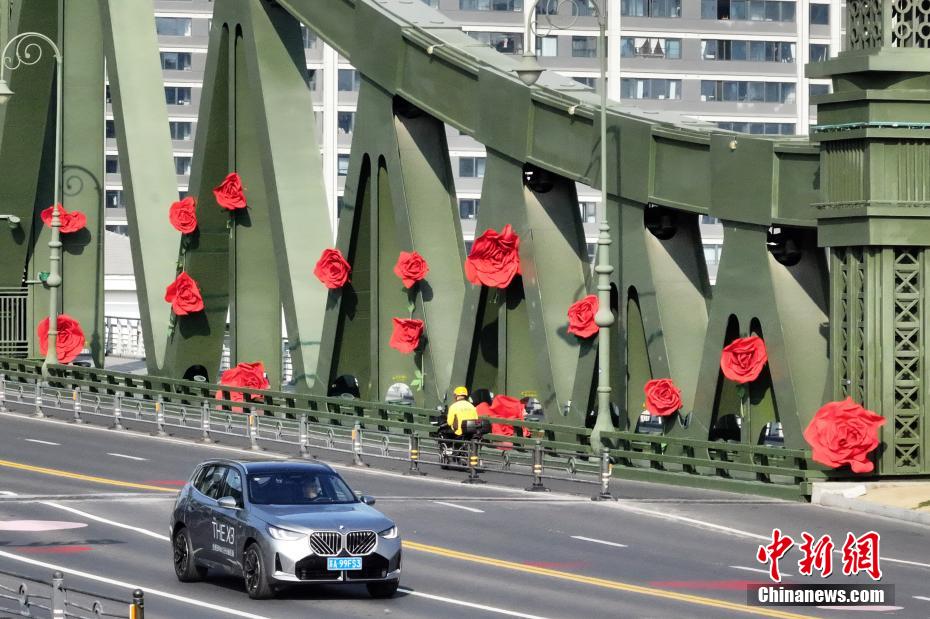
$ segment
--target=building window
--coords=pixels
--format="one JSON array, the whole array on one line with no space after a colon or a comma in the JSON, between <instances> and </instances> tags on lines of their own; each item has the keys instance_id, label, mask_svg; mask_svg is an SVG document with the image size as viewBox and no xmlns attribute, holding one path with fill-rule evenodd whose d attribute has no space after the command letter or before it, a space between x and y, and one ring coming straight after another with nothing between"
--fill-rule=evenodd
<instances>
[{"instance_id":1,"label":"building window","mask_svg":"<svg viewBox=\"0 0 930 619\"><path fill-rule=\"evenodd\" d=\"M337 175L343 177L347 176L349 167L350 155L348 154L338 154L337 159Z\"/></svg>"},{"instance_id":2,"label":"building window","mask_svg":"<svg viewBox=\"0 0 930 619\"><path fill-rule=\"evenodd\" d=\"M486 157L459 157L459 177L466 178L483 178L485 171Z\"/></svg>"},{"instance_id":3,"label":"building window","mask_svg":"<svg viewBox=\"0 0 930 619\"><path fill-rule=\"evenodd\" d=\"M316 46L318 41L316 34L312 30L305 26L306 25L301 24L302 35L303 39L303 44L305 49L310 49Z\"/></svg>"},{"instance_id":4,"label":"building window","mask_svg":"<svg viewBox=\"0 0 930 619\"><path fill-rule=\"evenodd\" d=\"M722 247L721 245L713 244L703 244L703 250L706 264L719 264Z\"/></svg>"},{"instance_id":5,"label":"building window","mask_svg":"<svg viewBox=\"0 0 930 619\"><path fill-rule=\"evenodd\" d=\"M111 119L105 120L105 137L109 139L116 139L115 121Z\"/></svg>"},{"instance_id":6,"label":"building window","mask_svg":"<svg viewBox=\"0 0 930 619\"><path fill-rule=\"evenodd\" d=\"M753 102L780 103L793 103L795 99L796 85L792 82L727 81L717 81L701 80L701 101L710 101Z\"/></svg>"},{"instance_id":7,"label":"building window","mask_svg":"<svg viewBox=\"0 0 930 619\"><path fill-rule=\"evenodd\" d=\"M480 205L480 199L458 199L459 207L460 219L473 220L477 218Z\"/></svg>"},{"instance_id":8,"label":"building window","mask_svg":"<svg viewBox=\"0 0 930 619\"><path fill-rule=\"evenodd\" d=\"M579 203L581 217L582 223L596 223L597 202L589 201L583 201Z\"/></svg>"},{"instance_id":9,"label":"building window","mask_svg":"<svg viewBox=\"0 0 930 619\"><path fill-rule=\"evenodd\" d=\"M781 62L790 63L796 61L796 44L791 42L777 41L756 41L708 39L701 42L701 53L704 60L768 62Z\"/></svg>"},{"instance_id":10,"label":"building window","mask_svg":"<svg viewBox=\"0 0 930 619\"><path fill-rule=\"evenodd\" d=\"M575 76L571 76L573 80L579 83L594 89L597 87L597 78L593 77Z\"/></svg>"},{"instance_id":11,"label":"building window","mask_svg":"<svg viewBox=\"0 0 930 619\"><path fill-rule=\"evenodd\" d=\"M459 9L465 11L508 11L517 12L523 10L523 0L459 0Z\"/></svg>"},{"instance_id":12,"label":"building window","mask_svg":"<svg viewBox=\"0 0 930 619\"><path fill-rule=\"evenodd\" d=\"M621 98L630 99L680 99L681 93L681 80L646 78L621 78Z\"/></svg>"},{"instance_id":13,"label":"building window","mask_svg":"<svg viewBox=\"0 0 930 619\"><path fill-rule=\"evenodd\" d=\"M681 0L621 0L621 15L626 16L648 17L677 18L681 16Z\"/></svg>"},{"instance_id":14,"label":"building window","mask_svg":"<svg viewBox=\"0 0 930 619\"><path fill-rule=\"evenodd\" d=\"M810 62L822 62L827 60L830 56L830 46L827 44L809 44L809 50Z\"/></svg>"},{"instance_id":15,"label":"building window","mask_svg":"<svg viewBox=\"0 0 930 619\"><path fill-rule=\"evenodd\" d=\"M719 223L719 219L716 217L708 215L701 215L701 224L710 225Z\"/></svg>"},{"instance_id":16,"label":"building window","mask_svg":"<svg viewBox=\"0 0 930 619\"><path fill-rule=\"evenodd\" d=\"M118 190L105 190L105 208L125 208L122 196L122 191Z\"/></svg>"},{"instance_id":17,"label":"building window","mask_svg":"<svg viewBox=\"0 0 930 619\"><path fill-rule=\"evenodd\" d=\"M186 37L191 35L191 30L192 18L167 17L156 17L156 31L159 36L181 36Z\"/></svg>"},{"instance_id":18,"label":"building window","mask_svg":"<svg viewBox=\"0 0 930 619\"><path fill-rule=\"evenodd\" d=\"M829 94L831 90L831 86L828 84L822 84L811 83L809 86L809 97L817 96Z\"/></svg>"},{"instance_id":19,"label":"building window","mask_svg":"<svg viewBox=\"0 0 930 619\"><path fill-rule=\"evenodd\" d=\"M192 157L188 156L176 156L174 159L176 171L176 174L180 176L186 176L190 174L192 162Z\"/></svg>"},{"instance_id":20,"label":"building window","mask_svg":"<svg viewBox=\"0 0 930 619\"><path fill-rule=\"evenodd\" d=\"M745 122L717 122L716 125L720 128L725 130L757 135L794 135L796 131L796 125L792 123Z\"/></svg>"},{"instance_id":21,"label":"building window","mask_svg":"<svg viewBox=\"0 0 930 619\"><path fill-rule=\"evenodd\" d=\"M172 140L181 141L187 141L191 140L192 128L192 122L172 121L169 124L169 128Z\"/></svg>"},{"instance_id":22,"label":"building window","mask_svg":"<svg viewBox=\"0 0 930 619\"><path fill-rule=\"evenodd\" d=\"M597 37L573 36L572 39L572 57L579 57L592 58L597 56Z\"/></svg>"},{"instance_id":23,"label":"building window","mask_svg":"<svg viewBox=\"0 0 930 619\"><path fill-rule=\"evenodd\" d=\"M829 25L829 4L812 4L809 5L810 11L810 25Z\"/></svg>"},{"instance_id":24,"label":"building window","mask_svg":"<svg viewBox=\"0 0 930 619\"><path fill-rule=\"evenodd\" d=\"M118 155L106 155L105 160L105 173L110 174L119 174Z\"/></svg>"},{"instance_id":25,"label":"building window","mask_svg":"<svg viewBox=\"0 0 930 619\"><path fill-rule=\"evenodd\" d=\"M588 256L589 263L593 263L596 257L597 249L597 243L586 243L586 248Z\"/></svg>"},{"instance_id":26,"label":"building window","mask_svg":"<svg viewBox=\"0 0 930 619\"><path fill-rule=\"evenodd\" d=\"M124 236L128 236L129 234L128 225L124 225L106 224L105 229L106 231Z\"/></svg>"},{"instance_id":27,"label":"building window","mask_svg":"<svg viewBox=\"0 0 930 619\"><path fill-rule=\"evenodd\" d=\"M681 59L681 39L641 38L643 37L622 37L621 42L621 57L635 57L654 58L677 59Z\"/></svg>"},{"instance_id":28,"label":"building window","mask_svg":"<svg viewBox=\"0 0 930 619\"><path fill-rule=\"evenodd\" d=\"M545 37L537 37L536 42L536 50L537 56L544 57L554 57L558 55L558 36L547 36Z\"/></svg>"},{"instance_id":29,"label":"building window","mask_svg":"<svg viewBox=\"0 0 930 619\"><path fill-rule=\"evenodd\" d=\"M765 21L788 22L795 21L795 1L773 0L702 0L701 7L701 15L702 19L745 21Z\"/></svg>"},{"instance_id":30,"label":"building window","mask_svg":"<svg viewBox=\"0 0 930 619\"><path fill-rule=\"evenodd\" d=\"M164 88L165 92L165 98L168 105L191 105L191 87L184 87L168 86Z\"/></svg>"},{"instance_id":31,"label":"building window","mask_svg":"<svg viewBox=\"0 0 930 619\"><path fill-rule=\"evenodd\" d=\"M492 47L500 53L509 54L521 54L523 50L523 39L522 34L499 32L484 32L470 31L467 34L476 40Z\"/></svg>"},{"instance_id":32,"label":"building window","mask_svg":"<svg viewBox=\"0 0 930 619\"><path fill-rule=\"evenodd\" d=\"M357 71L353 69L338 69L338 91L343 92L355 92L359 90L360 84L360 77Z\"/></svg>"},{"instance_id":33,"label":"building window","mask_svg":"<svg viewBox=\"0 0 930 619\"><path fill-rule=\"evenodd\" d=\"M317 70L313 69L308 69L308 86L311 91L316 91L317 87Z\"/></svg>"},{"instance_id":34,"label":"building window","mask_svg":"<svg viewBox=\"0 0 930 619\"><path fill-rule=\"evenodd\" d=\"M163 70L170 70L187 71L191 70L192 57L191 53L185 52L160 52L161 65Z\"/></svg>"},{"instance_id":35,"label":"building window","mask_svg":"<svg viewBox=\"0 0 930 619\"><path fill-rule=\"evenodd\" d=\"M344 133L348 134L354 132L355 112L349 112L341 111L337 113L337 123L338 129Z\"/></svg>"}]
</instances>

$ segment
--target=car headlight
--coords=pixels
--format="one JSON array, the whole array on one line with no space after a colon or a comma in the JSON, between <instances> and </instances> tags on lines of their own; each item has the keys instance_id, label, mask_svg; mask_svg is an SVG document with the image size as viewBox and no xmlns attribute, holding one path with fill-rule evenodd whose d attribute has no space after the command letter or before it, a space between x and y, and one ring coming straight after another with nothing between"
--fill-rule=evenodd
<instances>
[{"instance_id":1,"label":"car headlight","mask_svg":"<svg viewBox=\"0 0 930 619\"><path fill-rule=\"evenodd\" d=\"M268 525L268 532L274 539L290 541L297 540L305 536L305 534Z\"/></svg>"},{"instance_id":2,"label":"car headlight","mask_svg":"<svg viewBox=\"0 0 930 619\"><path fill-rule=\"evenodd\" d=\"M379 535L387 539L392 539L397 538L398 534L398 530L396 525L392 525L392 526L384 530L379 532Z\"/></svg>"}]
</instances>

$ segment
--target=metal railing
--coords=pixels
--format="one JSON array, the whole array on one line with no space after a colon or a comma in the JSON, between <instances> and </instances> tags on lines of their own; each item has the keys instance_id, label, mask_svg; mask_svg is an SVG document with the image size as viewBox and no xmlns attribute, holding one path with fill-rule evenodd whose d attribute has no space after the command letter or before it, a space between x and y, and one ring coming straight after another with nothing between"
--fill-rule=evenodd
<instances>
[{"instance_id":1,"label":"metal railing","mask_svg":"<svg viewBox=\"0 0 930 619\"><path fill-rule=\"evenodd\" d=\"M133 591L128 600L103 595L66 586L61 572L55 572L50 581L41 580L6 571L0 571L0 616L17 616L54 619L144 619L144 593L139 588Z\"/></svg>"},{"instance_id":2,"label":"metal railing","mask_svg":"<svg viewBox=\"0 0 930 619\"><path fill-rule=\"evenodd\" d=\"M28 300L29 290L21 288L0 288L0 355L12 357L26 356L28 352L29 338L29 327L27 323L28 311Z\"/></svg>"},{"instance_id":3,"label":"metal railing","mask_svg":"<svg viewBox=\"0 0 930 619\"><path fill-rule=\"evenodd\" d=\"M232 437L255 450L266 448L308 456L316 449L347 453L357 465L372 457L406 461L411 472L422 473L424 464L467 471L472 480L481 471L597 483L605 476L745 492L797 500L810 495L810 481L828 476L823 467L813 464L808 451L626 432L604 432L605 446L591 446L589 429L522 420L490 418L490 422L514 428L514 436L487 434L479 441L450 440L437 435L438 411L393 404L237 387L233 388L188 381L74 366L51 365L49 382L43 382L38 361L0 358L0 408L27 409L39 416L47 414L70 416L77 422L89 421L120 429L126 424L139 424L164 436L169 431L210 442L217 436Z\"/></svg>"}]
</instances>

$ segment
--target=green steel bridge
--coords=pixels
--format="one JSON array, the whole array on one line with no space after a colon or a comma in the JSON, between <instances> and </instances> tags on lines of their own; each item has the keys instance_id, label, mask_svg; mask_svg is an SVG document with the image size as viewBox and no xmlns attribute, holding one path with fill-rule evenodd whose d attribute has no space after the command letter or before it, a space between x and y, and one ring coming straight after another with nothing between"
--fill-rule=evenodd
<instances>
[{"instance_id":1,"label":"green steel bridge","mask_svg":"<svg viewBox=\"0 0 930 619\"><path fill-rule=\"evenodd\" d=\"M815 463L803 433L822 404L848 397L885 418L871 476L930 476L928 279L930 256L930 19L910 0L848 0L847 50L829 61L807 66L808 75L833 79L833 94L816 97L818 123L810 138L766 138L729 133L676 115L648 113L612 102L606 111L608 218L615 237L610 251L612 328L609 377L617 410L612 430L591 434L589 410L594 409L598 340L567 333L567 307L596 290L577 205L575 183L600 184L601 108L593 91L567 78L545 73L532 87L519 80L519 62L477 42L437 11L412 0L222 0L215 5L190 184L197 206L198 232L184 236L169 223L168 208L178 198L152 8L145 0L70 1L44 0L0 0L0 45L18 33L36 31L62 43L62 188L64 209L86 214L86 228L64 236L62 311L81 322L93 360L102 369L104 352L103 270L104 64L109 79L144 334L148 379L141 386L116 373L55 365L52 380L67 386L119 385L151 400L199 388L181 379L199 365L215 384L228 324L232 363L263 361L272 386L281 383L282 306L297 395L263 391L278 415L317 403L339 407L326 397L329 384L341 374L358 377L364 421L394 382L414 384L417 416L446 401L457 384L541 400L546 421L527 423L555 444L616 451L615 475L750 489L784 484L803 492L810 480L856 476ZM4 324L25 323L23 350L5 347L8 379L38 381L37 364L11 357L40 358L36 326L48 315L49 291L32 278L49 267L49 230L38 217L54 200L55 63L44 60L10 73L11 100L0 108L0 210L20 220L0 229L0 290L26 302L0 311ZM300 25L304 24L353 63L362 77L339 236L333 245ZM502 290L469 283L444 126L472 135L488 149L477 232L511 226L519 236L521 274ZM752 335L763 338L769 361L756 380L741 387L721 374L721 349L734 340ZM639 423L645 383L670 377L681 390L682 413L644 435ZM709 284L697 222L703 214L720 218L724 229L724 248L715 286ZM199 284L205 308L186 316L174 316L163 292L182 270ZM325 288L312 272L323 251L335 246L351 265L350 281L338 289ZM400 252L413 249L430 263L426 281L406 290L392 271ZM249 207L233 214L219 207L213 190L234 170L243 178ZM421 346L405 355L389 345L396 316L425 322ZM783 446L762 445L777 421L783 431Z\"/></svg>"}]
</instances>

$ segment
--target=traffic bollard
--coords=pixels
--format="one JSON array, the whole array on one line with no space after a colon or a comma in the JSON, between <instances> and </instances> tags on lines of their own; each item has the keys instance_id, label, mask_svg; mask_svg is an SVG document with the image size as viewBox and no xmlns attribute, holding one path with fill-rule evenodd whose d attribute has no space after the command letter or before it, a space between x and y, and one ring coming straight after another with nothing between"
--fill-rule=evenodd
<instances>
[{"instance_id":1,"label":"traffic bollard","mask_svg":"<svg viewBox=\"0 0 930 619\"><path fill-rule=\"evenodd\" d=\"M110 429L115 430L122 430L123 428L121 423L122 413L122 396L118 395L114 395L113 404L113 416L114 420Z\"/></svg>"},{"instance_id":2,"label":"traffic bollard","mask_svg":"<svg viewBox=\"0 0 930 619\"><path fill-rule=\"evenodd\" d=\"M600 461L600 478L601 484L600 493L592 497L592 501L607 501L616 500L609 491L609 486L612 470L612 465L610 461L608 449L602 449Z\"/></svg>"},{"instance_id":3,"label":"traffic bollard","mask_svg":"<svg viewBox=\"0 0 930 619\"><path fill-rule=\"evenodd\" d=\"M129 619L144 619L144 592L140 589L133 590L132 598L132 602L130 605Z\"/></svg>"},{"instance_id":4,"label":"traffic bollard","mask_svg":"<svg viewBox=\"0 0 930 619\"><path fill-rule=\"evenodd\" d=\"M73 407L73 416L72 423L77 424L83 423L82 416L80 391L78 389L74 389L72 393Z\"/></svg>"},{"instance_id":5,"label":"traffic bollard","mask_svg":"<svg viewBox=\"0 0 930 619\"><path fill-rule=\"evenodd\" d=\"M6 398L6 378L4 374L0 374L0 412L6 412L6 408L5 404Z\"/></svg>"},{"instance_id":6,"label":"traffic bollard","mask_svg":"<svg viewBox=\"0 0 930 619\"><path fill-rule=\"evenodd\" d=\"M356 466L368 466L362 459L363 450L362 437L362 430L359 422L356 422L353 428L351 436L352 442L353 464Z\"/></svg>"},{"instance_id":7,"label":"traffic bollard","mask_svg":"<svg viewBox=\"0 0 930 619\"><path fill-rule=\"evenodd\" d=\"M478 477L478 471L479 459L478 452L479 446L477 440L471 440L469 443L468 468L468 477L461 483L474 484L482 484L486 482Z\"/></svg>"},{"instance_id":8,"label":"traffic bollard","mask_svg":"<svg viewBox=\"0 0 930 619\"><path fill-rule=\"evenodd\" d=\"M156 430L152 435L163 437L169 435L165 430L165 426L164 405L163 396L159 394L156 399L155 405L156 421Z\"/></svg>"},{"instance_id":9,"label":"traffic bollard","mask_svg":"<svg viewBox=\"0 0 930 619\"><path fill-rule=\"evenodd\" d=\"M261 448L258 443L258 423L257 412L249 410L248 413L248 424L250 449L254 451L261 451Z\"/></svg>"},{"instance_id":10,"label":"traffic bollard","mask_svg":"<svg viewBox=\"0 0 930 619\"><path fill-rule=\"evenodd\" d=\"M54 619L64 619L66 616L66 601L65 592L63 588L63 574L59 571L55 571L52 576L51 597L50 603L51 609L51 617Z\"/></svg>"},{"instance_id":11,"label":"traffic bollard","mask_svg":"<svg viewBox=\"0 0 930 619\"><path fill-rule=\"evenodd\" d=\"M309 441L308 434L308 423L306 415L300 415L298 423L298 433L299 453L300 457L306 458L310 457L308 446Z\"/></svg>"},{"instance_id":12,"label":"traffic bollard","mask_svg":"<svg viewBox=\"0 0 930 619\"><path fill-rule=\"evenodd\" d=\"M41 386L41 383L37 380L35 384L34 397L34 413L32 416L36 418L41 418L45 417L45 416L42 410L43 402L43 398Z\"/></svg>"},{"instance_id":13,"label":"traffic bollard","mask_svg":"<svg viewBox=\"0 0 930 619\"><path fill-rule=\"evenodd\" d=\"M213 441L210 435L210 406L208 401L205 398L201 403L201 416L202 434L201 443L212 443Z\"/></svg>"},{"instance_id":14,"label":"traffic bollard","mask_svg":"<svg viewBox=\"0 0 930 619\"><path fill-rule=\"evenodd\" d=\"M408 450L409 456L409 470L405 473L408 475L426 475L425 471L420 470L419 465L420 455L419 442L419 434L415 431L409 438L409 446Z\"/></svg>"},{"instance_id":15,"label":"traffic bollard","mask_svg":"<svg viewBox=\"0 0 930 619\"><path fill-rule=\"evenodd\" d=\"M526 488L527 491L534 492L548 492L549 490L543 483L542 479L543 469L543 450L541 441L537 440L535 443L533 453L533 482L531 486Z\"/></svg>"}]
</instances>

